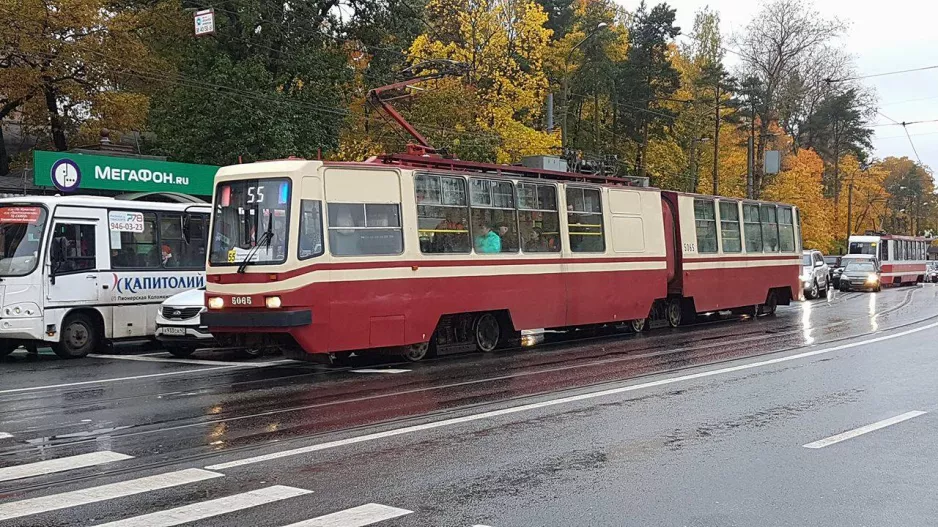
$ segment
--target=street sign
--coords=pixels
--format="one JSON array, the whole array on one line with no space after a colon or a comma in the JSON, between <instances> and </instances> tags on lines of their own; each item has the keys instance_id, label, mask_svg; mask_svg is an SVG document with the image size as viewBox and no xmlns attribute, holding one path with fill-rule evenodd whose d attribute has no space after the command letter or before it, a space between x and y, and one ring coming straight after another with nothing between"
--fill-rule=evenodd
<instances>
[{"instance_id":1,"label":"street sign","mask_svg":"<svg viewBox=\"0 0 938 527\"><path fill-rule=\"evenodd\" d=\"M194 28L196 37L208 35L215 33L214 14L213 9L207 9L205 10L197 11L194 15Z\"/></svg>"},{"instance_id":2,"label":"street sign","mask_svg":"<svg viewBox=\"0 0 938 527\"><path fill-rule=\"evenodd\" d=\"M176 192L198 196L208 196L212 195L215 174L219 167L211 165L202 165L113 156L94 155L71 152L50 152L36 150L34 154L34 181L37 186L54 187L62 192L75 192L84 189L96 189L126 192Z\"/></svg>"},{"instance_id":3,"label":"street sign","mask_svg":"<svg viewBox=\"0 0 938 527\"><path fill-rule=\"evenodd\" d=\"M764 174L778 174L780 170L780 152L773 150L766 150L764 157Z\"/></svg>"}]
</instances>

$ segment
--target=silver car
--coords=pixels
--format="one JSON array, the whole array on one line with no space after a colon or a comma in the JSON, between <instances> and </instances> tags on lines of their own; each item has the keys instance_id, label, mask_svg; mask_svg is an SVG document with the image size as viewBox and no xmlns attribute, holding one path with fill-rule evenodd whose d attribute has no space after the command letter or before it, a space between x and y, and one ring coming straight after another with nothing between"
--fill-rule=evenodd
<instances>
[{"instance_id":1,"label":"silver car","mask_svg":"<svg viewBox=\"0 0 938 527\"><path fill-rule=\"evenodd\" d=\"M801 276L801 281L805 296L808 299L818 298L822 291L827 291L830 286L830 270L821 252L816 250L805 250L803 253L803 266Z\"/></svg>"}]
</instances>

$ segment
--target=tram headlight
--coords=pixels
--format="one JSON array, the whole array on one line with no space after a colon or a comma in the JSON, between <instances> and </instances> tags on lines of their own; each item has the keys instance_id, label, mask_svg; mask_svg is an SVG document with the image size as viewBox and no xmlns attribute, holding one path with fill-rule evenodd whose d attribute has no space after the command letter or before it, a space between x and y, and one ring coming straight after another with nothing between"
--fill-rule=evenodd
<instances>
[{"instance_id":1,"label":"tram headlight","mask_svg":"<svg viewBox=\"0 0 938 527\"><path fill-rule=\"evenodd\" d=\"M272 296L265 298L266 307L272 309L278 309L282 306L280 296Z\"/></svg>"},{"instance_id":2,"label":"tram headlight","mask_svg":"<svg viewBox=\"0 0 938 527\"><path fill-rule=\"evenodd\" d=\"M222 309L224 306L224 302L223 298L219 297L209 297L207 303L207 304L210 309Z\"/></svg>"}]
</instances>

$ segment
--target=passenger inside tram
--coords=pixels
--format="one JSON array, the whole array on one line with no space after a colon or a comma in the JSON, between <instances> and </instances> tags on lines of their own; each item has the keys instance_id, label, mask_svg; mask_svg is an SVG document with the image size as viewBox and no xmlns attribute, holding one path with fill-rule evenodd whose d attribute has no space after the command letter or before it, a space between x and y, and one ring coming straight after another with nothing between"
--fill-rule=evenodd
<instances>
[{"instance_id":1,"label":"passenger inside tram","mask_svg":"<svg viewBox=\"0 0 938 527\"><path fill-rule=\"evenodd\" d=\"M483 224L479 226L478 231L480 234L475 241L475 246L476 252L483 253L497 253L501 252L502 246L501 238L495 231L491 225Z\"/></svg>"}]
</instances>

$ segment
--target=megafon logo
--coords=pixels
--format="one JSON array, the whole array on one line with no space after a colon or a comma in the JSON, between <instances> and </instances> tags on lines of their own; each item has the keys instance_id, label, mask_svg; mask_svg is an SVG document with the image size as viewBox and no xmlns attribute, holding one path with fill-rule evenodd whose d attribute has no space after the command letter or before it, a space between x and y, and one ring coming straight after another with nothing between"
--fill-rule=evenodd
<instances>
[{"instance_id":1,"label":"megafon logo","mask_svg":"<svg viewBox=\"0 0 938 527\"><path fill-rule=\"evenodd\" d=\"M135 294L147 291L169 289L194 289L204 287L204 276L154 276L132 277L120 277L117 273L113 273L114 282L113 287L119 294Z\"/></svg>"}]
</instances>

